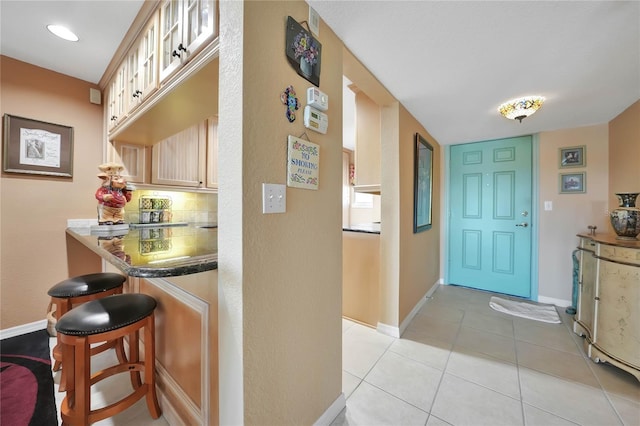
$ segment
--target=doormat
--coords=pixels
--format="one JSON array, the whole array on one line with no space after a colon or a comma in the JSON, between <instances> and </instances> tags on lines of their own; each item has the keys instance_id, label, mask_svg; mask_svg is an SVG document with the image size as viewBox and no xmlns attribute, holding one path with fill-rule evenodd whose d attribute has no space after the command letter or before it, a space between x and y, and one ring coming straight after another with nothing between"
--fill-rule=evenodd
<instances>
[{"instance_id":1,"label":"doormat","mask_svg":"<svg viewBox=\"0 0 640 426\"><path fill-rule=\"evenodd\" d=\"M493 296L490 300L489 305L494 310L508 314L528 319L550 323L562 323L554 306L528 303L505 299Z\"/></svg>"}]
</instances>

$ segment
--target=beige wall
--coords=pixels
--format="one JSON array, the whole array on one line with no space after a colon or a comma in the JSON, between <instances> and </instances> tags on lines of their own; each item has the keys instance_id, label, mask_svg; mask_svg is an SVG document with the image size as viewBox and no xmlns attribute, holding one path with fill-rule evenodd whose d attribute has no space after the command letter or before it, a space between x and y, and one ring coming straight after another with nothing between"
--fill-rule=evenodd
<instances>
[{"instance_id":1,"label":"beige wall","mask_svg":"<svg viewBox=\"0 0 640 426\"><path fill-rule=\"evenodd\" d=\"M404 107L400 106L399 166L400 192L400 248L399 257L400 263L399 316L398 320L400 324L432 286L437 282L440 276L440 230L441 226L440 215L440 193L441 189L440 180L441 171L440 158L440 147L436 140L430 135ZM417 132L433 146L433 161L432 228L416 234L413 233L414 197L414 136Z\"/></svg>"},{"instance_id":2,"label":"beige wall","mask_svg":"<svg viewBox=\"0 0 640 426\"><path fill-rule=\"evenodd\" d=\"M102 156L102 106L89 103L89 87L95 87L89 83L5 57L1 55L0 100L0 112L73 127L74 135L73 178L38 177L4 172L0 181L0 218L1 274L0 328L3 329L45 319L48 302L47 289L68 276L65 236L67 218L92 218L96 216L94 193L99 183L96 176Z\"/></svg>"},{"instance_id":3,"label":"beige wall","mask_svg":"<svg viewBox=\"0 0 640 426\"><path fill-rule=\"evenodd\" d=\"M440 277L440 189L441 160L439 144L360 62L345 48L343 70L346 77L382 108L381 163L381 199L380 216L382 224L380 278L380 325L398 328L424 296ZM433 219L433 229L417 234L413 234L413 142L416 131L425 137L434 148Z\"/></svg>"},{"instance_id":4,"label":"beige wall","mask_svg":"<svg viewBox=\"0 0 640 426\"><path fill-rule=\"evenodd\" d=\"M615 193L624 192L640 192L640 101L637 101L609 123L609 175L608 204L610 211L619 205ZM640 206L640 199L635 205Z\"/></svg>"},{"instance_id":5,"label":"beige wall","mask_svg":"<svg viewBox=\"0 0 640 426\"><path fill-rule=\"evenodd\" d=\"M307 136L320 147L320 182L318 191L287 188L286 213L265 215L261 211L261 183L286 184L287 135L301 135L304 131L301 109L294 123L288 123L279 96L289 84L293 85L302 104L305 89L312 85L296 73L284 56L285 25L288 14L299 21L308 20L308 5L301 1L221 2L220 88L219 167L220 192L219 196L220 300L220 347L226 349L220 359L221 385L220 420L222 424L273 425L313 424L341 394L341 305L342 253L341 249L342 137L342 45L329 28L322 23L319 40L322 44L321 88L330 98L330 124L326 136L306 129Z\"/></svg>"},{"instance_id":6,"label":"beige wall","mask_svg":"<svg viewBox=\"0 0 640 426\"><path fill-rule=\"evenodd\" d=\"M607 214L607 202L609 193L608 140L608 124L539 133L539 197L540 203L538 211L539 223L539 291L540 301L553 302L549 299L571 301L572 293L572 267L571 254L577 243L576 233L588 232L587 226L594 225L598 227L597 232L611 232ZM559 148L586 145L586 167L559 169ZM559 194L559 173L586 172L586 193ZM553 211L544 211L544 201L552 201Z\"/></svg>"}]
</instances>

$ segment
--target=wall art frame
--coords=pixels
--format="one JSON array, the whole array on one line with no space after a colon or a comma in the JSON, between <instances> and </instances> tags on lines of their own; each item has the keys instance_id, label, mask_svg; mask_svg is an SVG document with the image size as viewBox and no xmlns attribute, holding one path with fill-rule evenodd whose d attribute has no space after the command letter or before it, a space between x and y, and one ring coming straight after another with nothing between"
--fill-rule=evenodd
<instances>
[{"instance_id":1,"label":"wall art frame","mask_svg":"<svg viewBox=\"0 0 640 426\"><path fill-rule=\"evenodd\" d=\"M432 203L433 181L433 147L420 134L416 133L414 137L414 234L431 229L432 225Z\"/></svg>"},{"instance_id":2,"label":"wall art frame","mask_svg":"<svg viewBox=\"0 0 640 426\"><path fill-rule=\"evenodd\" d=\"M62 177L73 177L73 140L74 132L73 127L5 114L4 119L3 146L3 171L9 173L16 173Z\"/></svg>"},{"instance_id":3,"label":"wall art frame","mask_svg":"<svg viewBox=\"0 0 640 426\"><path fill-rule=\"evenodd\" d=\"M580 172L576 173L561 173L559 176L559 193L563 194L576 193L586 193L586 172Z\"/></svg>"},{"instance_id":4,"label":"wall art frame","mask_svg":"<svg viewBox=\"0 0 640 426\"><path fill-rule=\"evenodd\" d=\"M310 31L305 30L302 25L288 15L286 24L285 49L286 56L290 64L296 71L301 76L319 88L320 82L321 60L322 44L314 38Z\"/></svg>"},{"instance_id":5,"label":"wall art frame","mask_svg":"<svg viewBox=\"0 0 640 426\"><path fill-rule=\"evenodd\" d=\"M579 146L559 148L559 168L582 167L586 167L586 146L582 145L583 146Z\"/></svg>"}]
</instances>

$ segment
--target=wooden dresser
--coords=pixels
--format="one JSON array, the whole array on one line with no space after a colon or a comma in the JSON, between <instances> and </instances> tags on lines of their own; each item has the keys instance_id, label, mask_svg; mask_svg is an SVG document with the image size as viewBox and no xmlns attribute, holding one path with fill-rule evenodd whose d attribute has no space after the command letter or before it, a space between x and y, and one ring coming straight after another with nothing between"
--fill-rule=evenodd
<instances>
[{"instance_id":1,"label":"wooden dresser","mask_svg":"<svg viewBox=\"0 0 640 426\"><path fill-rule=\"evenodd\" d=\"M615 235L599 234L593 235L579 234L579 253L578 258L580 262L578 294L578 304L573 329L576 334L585 337L584 345L588 355L594 362L607 362L632 374L640 381L640 241L618 240Z\"/></svg>"}]
</instances>

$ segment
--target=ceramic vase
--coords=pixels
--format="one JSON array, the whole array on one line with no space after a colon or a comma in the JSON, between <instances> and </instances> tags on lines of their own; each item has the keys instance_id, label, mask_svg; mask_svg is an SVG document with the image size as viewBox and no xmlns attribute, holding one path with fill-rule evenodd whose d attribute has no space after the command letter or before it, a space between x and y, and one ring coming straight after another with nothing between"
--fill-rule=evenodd
<instances>
[{"instance_id":1,"label":"ceramic vase","mask_svg":"<svg viewBox=\"0 0 640 426\"><path fill-rule=\"evenodd\" d=\"M639 194L640 193L617 193L616 195L619 200L619 207L610 213L610 220L613 228L617 235L617 239L626 240L635 240L638 235L640 235L640 208L636 207L636 200Z\"/></svg>"},{"instance_id":2,"label":"ceramic vase","mask_svg":"<svg viewBox=\"0 0 640 426\"><path fill-rule=\"evenodd\" d=\"M308 77L312 76L313 69L313 65L309 62L308 62L304 56L301 56L300 61L300 69L303 74Z\"/></svg>"}]
</instances>

